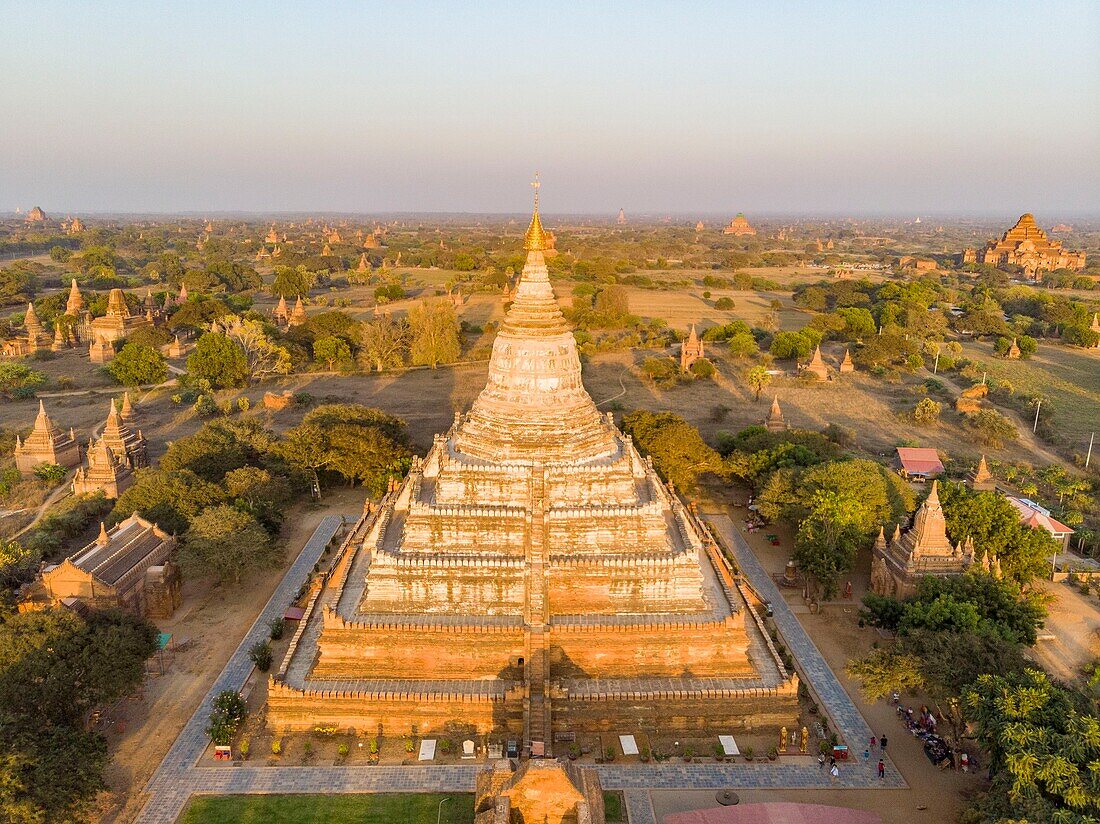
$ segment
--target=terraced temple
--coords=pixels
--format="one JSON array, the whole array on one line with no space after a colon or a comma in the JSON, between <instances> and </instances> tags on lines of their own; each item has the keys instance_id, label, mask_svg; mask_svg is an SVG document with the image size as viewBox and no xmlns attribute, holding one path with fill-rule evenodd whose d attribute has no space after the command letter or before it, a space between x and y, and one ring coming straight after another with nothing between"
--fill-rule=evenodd
<instances>
[{"instance_id":1,"label":"terraced temple","mask_svg":"<svg viewBox=\"0 0 1100 824\"><path fill-rule=\"evenodd\" d=\"M323 585L312 594L309 613L269 690L268 723L278 731L331 726L406 735L414 726L421 734L455 724L522 736L532 755L549 754L555 733L596 729L741 727L778 728L796 718L797 679L784 669L707 532L607 416L601 414L583 386L576 344L549 283L536 190L535 211L526 234L527 259L509 311L495 342L486 386L467 414L460 415L398 487L360 521Z\"/></svg>"}]
</instances>

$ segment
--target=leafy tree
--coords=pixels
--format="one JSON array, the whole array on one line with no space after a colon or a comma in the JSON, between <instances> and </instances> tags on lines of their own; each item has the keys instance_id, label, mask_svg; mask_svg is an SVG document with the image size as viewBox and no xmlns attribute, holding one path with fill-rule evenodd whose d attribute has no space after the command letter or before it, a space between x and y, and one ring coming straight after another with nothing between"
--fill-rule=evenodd
<instances>
[{"instance_id":1,"label":"leafy tree","mask_svg":"<svg viewBox=\"0 0 1100 824\"><path fill-rule=\"evenodd\" d=\"M313 353L315 361L324 364L329 371L333 370L338 363L345 366L351 363L352 354L350 347L346 341L341 338L332 336L324 336L316 339L313 344Z\"/></svg>"},{"instance_id":2,"label":"leafy tree","mask_svg":"<svg viewBox=\"0 0 1100 824\"><path fill-rule=\"evenodd\" d=\"M252 515L230 506L222 504L206 509L194 518L184 537L181 557L184 567L194 574L213 573L219 581L240 583L246 573L255 569L275 567L281 559L281 553L273 544L269 535Z\"/></svg>"},{"instance_id":3,"label":"leafy tree","mask_svg":"<svg viewBox=\"0 0 1100 824\"><path fill-rule=\"evenodd\" d=\"M13 540L0 539L0 588L14 589L33 578L42 557L39 553Z\"/></svg>"},{"instance_id":4,"label":"leafy tree","mask_svg":"<svg viewBox=\"0 0 1100 824\"><path fill-rule=\"evenodd\" d=\"M304 296L309 294L316 281L316 273L309 271L305 265L299 265L295 267L285 266L276 266L274 270L275 274L271 287L272 294L284 297Z\"/></svg>"},{"instance_id":5,"label":"leafy tree","mask_svg":"<svg viewBox=\"0 0 1100 824\"><path fill-rule=\"evenodd\" d=\"M712 362L705 358L701 358L693 363L690 368L690 372L697 378L704 379L713 379L716 370Z\"/></svg>"},{"instance_id":6,"label":"leafy tree","mask_svg":"<svg viewBox=\"0 0 1100 824\"><path fill-rule=\"evenodd\" d=\"M223 334L244 353L249 379L254 380L270 375L289 373L291 366L291 359L288 351L272 340L261 321L250 319L243 319L234 315L227 315L212 324L212 332Z\"/></svg>"},{"instance_id":7,"label":"leafy tree","mask_svg":"<svg viewBox=\"0 0 1100 824\"><path fill-rule=\"evenodd\" d=\"M46 375L30 368L24 364L9 361L0 363L0 393L9 399L22 399L33 398L38 388L42 387L47 381Z\"/></svg>"},{"instance_id":8,"label":"leafy tree","mask_svg":"<svg viewBox=\"0 0 1100 824\"><path fill-rule=\"evenodd\" d=\"M227 473L246 466L260 466L266 463L276 448L276 440L273 434L254 421L233 421L220 420L207 423L195 433L171 443L160 463L160 469L167 471L187 470L194 473L203 479L215 483L220 482Z\"/></svg>"},{"instance_id":9,"label":"leafy tree","mask_svg":"<svg viewBox=\"0 0 1100 824\"><path fill-rule=\"evenodd\" d=\"M779 331L774 337L769 350L774 357L781 359L805 358L811 353L814 345L811 338L801 332Z\"/></svg>"},{"instance_id":10,"label":"leafy tree","mask_svg":"<svg viewBox=\"0 0 1100 824\"><path fill-rule=\"evenodd\" d=\"M165 358L158 350L143 344L128 341L109 364L107 368L116 381L127 386L136 386L146 384L158 384L166 381L168 372Z\"/></svg>"},{"instance_id":11,"label":"leafy tree","mask_svg":"<svg viewBox=\"0 0 1100 824\"><path fill-rule=\"evenodd\" d=\"M300 426L287 431L281 452L291 464L318 473L330 472L339 475L350 484L360 482L374 494L381 494L390 478L402 476L407 471L411 458L407 431L404 422L379 410L351 404L321 405L307 413Z\"/></svg>"},{"instance_id":12,"label":"leafy tree","mask_svg":"<svg viewBox=\"0 0 1100 824\"><path fill-rule=\"evenodd\" d=\"M917 403L913 413L913 418L916 423L923 426L933 426L938 422L942 409L942 405L930 398L923 398Z\"/></svg>"},{"instance_id":13,"label":"leafy tree","mask_svg":"<svg viewBox=\"0 0 1100 824\"><path fill-rule=\"evenodd\" d=\"M272 534L276 534L285 517L285 508L292 498L290 486L286 478L254 466L245 466L226 473L222 481L226 494L236 508L251 515Z\"/></svg>"},{"instance_id":14,"label":"leafy tree","mask_svg":"<svg viewBox=\"0 0 1100 824\"><path fill-rule=\"evenodd\" d=\"M419 304L411 309L408 316L411 338L410 354L413 365L429 365L434 368L441 363L446 364L455 362L460 354L459 328L453 306L449 303L441 301L432 301Z\"/></svg>"},{"instance_id":15,"label":"leafy tree","mask_svg":"<svg viewBox=\"0 0 1100 824\"><path fill-rule=\"evenodd\" d=\"M265 641L261 641L253 644L249 651L249 658L261 672L267 672L270 668L273 658L273 654L272 649L269 643Z\"/></svg>"},{"instance_id":16,"label":"leafy tree","mask_svg":"<svg viewBox=\"0 0 1100 824\"><path fill-rule=\"evenodd\" d=\"M375 320L363 324L361 357L365 362L365 368L380 371L389 368L397 368L404 365L409 345L409 331L407 322L395 320L386 315Z\"/></svg>"},{"instance_id":17,"label":"leafy tree","mask_svg":"<svg viewBox=\"0 0 1100 824\"><path fill-rule=\"evenodd\" d=\"M754 393L754 400L759 401L760 395L770 383L772 379L772 375L770 375L766 366L762 365L757 365L748 370L746 374L746 379L749 386Z\"/></svg>"},{"instance_id":18,"label":"leafy tree","mask_svg":"<svg viewBox=\"0 0 1100 824\"><path fill-rule=\"evenodd\" d=\"M984 445L1001 449L1006 441L1014 440L1018 437L1015 425L1008 419L993 409L982 409L966 416L967 424L977 432L981 441Z\"/></svg>"},{"instance_id":19,"label":"leafy tree","mask_svg":"<svg viewBox=\"0 0 1100 824\"><path fill-rule=\"evenodd\" d=\"M656 413L638 410L623 417L622 429L632 436L638 447L652 458L656 469L670 482L680 489L686 490L694 488L702 474L710 472L720 476L725 474L725 468L719 454L704 442L698 430L681 417L672 413Z\"/></svg>"},{"instance_id":20,"label":"leafy tree","mask_svg":"<svg viewBox=\"0 0 1100 824\"><path fill-rule=\"evenodd\" d=\"M405 298L405 290L400 284L392 283L382 285L376 288L374 292L374 297L376 302L381 305L394 301L398 301Z\"/></svg>"},{"instance_id":21,"label":"leafy tree","mask_svg":"<svg viewBox=\"0 0 1100 824\"><path fill-rule=\"evenodd\" d=\"M171 533L180 534L186 531L192 519L205 509L223 500L223 494L217 486L201 478L189 470L172 470L145 468L135 473L135 482L119 496L111 516L112 521L117 523L135 512Z\"/></svg>"},{"instance_id":22,"label":"leafy tree","mask_svg":"<svg viewBox=\"0 0 1100 824\"><path fill-rule=\"evenodd\" d=\"M61 482L67 476L68 471L65 467L52 463L40 463L34 467L34 476L50 485L55 485Z\"/></svg>"},{"instance_id":23,"label":"leafy tree","mask_svg":"<svg viewBox=\"0 0 1100 824\"><path fill-rule=\"evenodd\" d=\"M802 572L812 580L815 591L820 586L826 600L836 593L839 576L851 568L857 549L864 539L860 521L860 498L847 493L821 489L817 491L810 500L807 514L801 521L796 535L793 557Z\"/></svg>"},{"instance_id":24,"label":"leafy tree","mask_svg":"<svg viewBox=\"0 0 1100 824\"><path fill-rule=\"evenodd\" d=\"M727 344L730 356L736 358L746 358L751 357L759 353L759 345L753 335L748 330L736 333L728 338Z\"/></svg>"},{"instance_id":25,"label":"leafy tree","mask_svg":"<svg viewBox=\"0 0 1100 824\"><path fill-rule=\"evenodd\" d=\"M1003 496L991 491L975 491L963 484L947 482L940 487L940 497L949 535L954 542L972 539L978 552L986 552L999 558L1004 576L1024 587L1037 577L1045 574L1049 566L1048 558L1058 547L1047 533L1041 530L1033 530L1020 523L1019 513Z\"/></svg>"},{"instance_id":26,"label":"leafy tree","mask_svg":"<svg viewBox=\"0 0 1100 824\"><path fill-rule=\"evenodd\" d=\"M190 376L195 379L208 381L212 387L225 388L243 386L248 383L250 375L248 360L244 350L226 335L218 333L206 333L199 338L195 350L187 359L187 369Z\"/></svg>"},{"instance_id":27,"label":"leafy tree","mask_svg":"<svg viewBox=\"0 0 1100 824\"><path fill-rule=\"evenodd\" d=\"M715 305L715 309L722 311L732 311L735 307L734 301L730 298L725 296L716 300Z\"/></svg>"},{"instance_id":28,"label":"leafy tree","mask_svg":"<svg viewBox=\"0 0 1100 824\"><path fill-rule=\"evenodd\" d=\"M975 722L978 740L990 754L991 788L975 809L985 821L1008 820L1030 822L1085 822L1100 817L1100 794L1095 777L1096 765L1100 760L1100 721L1093 715L1083 714L1074 705L1069 694L1038 669L1005 675L996 669L980 676L963 698L966 709Z\"/></svg>"}]
</instances>

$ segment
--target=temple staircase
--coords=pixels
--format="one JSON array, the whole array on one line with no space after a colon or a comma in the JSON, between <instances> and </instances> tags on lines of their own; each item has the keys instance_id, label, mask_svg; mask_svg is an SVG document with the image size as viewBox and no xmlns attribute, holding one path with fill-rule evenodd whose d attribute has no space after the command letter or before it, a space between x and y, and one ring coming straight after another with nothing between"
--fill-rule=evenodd
<instances>
[{"instance_id":1,"label":"temple staircase","mask_svg":"<svg viewBox=\"0 0 1100 824\"><path fill-rule=\"evenodd\" d=\"M524 741L526 751L534 757L551 757L550 695L549 686L549 636L547 625L548 614L546 576L548 555L546 499L546 473L541 467L535 467L531 475L529 494L530 500L526 555L528 568L527 617L528 629L525 665L525 687L527 698Z\"/></svg>"}]
</instances>

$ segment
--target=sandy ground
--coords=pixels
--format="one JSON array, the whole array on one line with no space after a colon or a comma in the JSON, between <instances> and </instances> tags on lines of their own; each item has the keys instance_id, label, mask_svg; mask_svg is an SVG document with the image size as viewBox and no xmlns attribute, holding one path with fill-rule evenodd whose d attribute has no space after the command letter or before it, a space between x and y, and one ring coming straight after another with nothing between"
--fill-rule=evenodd
<instances>
[{"instance_id":1,"label":"sandy ground","mask_svg":"<svg viewBox=\"0 0 1100 824\"><path fill-rule=\"evenodd\" d=\"M286 566L263 572L238 587L213 585L210 581L186 581L183 603L171 619L156 622L162 631L173 633L175 643L191 642L189 650L168 657L166 673L147 678L142 693L121 703L106 714L109 720L104 726L113 758L106 777L111 791L104 795L101 822L125 822L133 820L143 803L143 787L266 602L291 561L326 514L354 514L361 509L364 498L363 490L326 489L323 506L297 505L288 515L284 538L287 549Z\"/></svg>"},{"instance_id":2,"label":"sandy ground","mask_svg":"<svg viewBox=\"0 0 1100 824\"><path fill-rule=\"evenodd\" d=\"M1048 615L1044 629L1040 631L1040 638L1031 651L1036 661L1051 673L1065 680L1071 680L1079 676L1085 666L1100 655L1100 606L1095 595L1085 596L1075 587L1065 583L1057 584L1046 580L1039 582L1044 590L1055 597L1047 607Z\"/></svg>"}]
</instances>

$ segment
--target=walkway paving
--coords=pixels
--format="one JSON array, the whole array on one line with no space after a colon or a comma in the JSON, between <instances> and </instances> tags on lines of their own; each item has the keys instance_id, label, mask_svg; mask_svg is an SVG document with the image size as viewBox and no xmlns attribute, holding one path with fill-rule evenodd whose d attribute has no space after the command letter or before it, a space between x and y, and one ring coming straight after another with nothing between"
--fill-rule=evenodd
<instances>
[{"instance_id":1,"label":"walkway paving","mask_svg":"<svg viewBox=\"0 0 1100 824\"><path fill-rule=\"evenodd\" d=\"M254 642L266 636L268 619L281 614L341 525L340 516L328 516L317 529L148 784L149 799L137 820L142 824L170 824L176 820L192 794L422 792L471 792L481 765L307 767L197 766L207 744L205 728L213 696L223 689L241 689L252 667L246 652ZM650 790L701 789L896 789L908 786L888 757L886 779L876 778L877 757L866 761L858 757L841 765L840 777L834 781L813 762L802 759L762 763L696 764L598 765L604 788L623 791L630 824L657 824L650 797ZM773 608L776 624L797 661L801 676L810 678L825 710L856 753L858 744L868 740L872 732L728 516L718 513L708 517L734 553L741 570Z\"/></svg>"}]
</instances>

